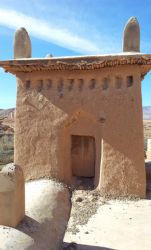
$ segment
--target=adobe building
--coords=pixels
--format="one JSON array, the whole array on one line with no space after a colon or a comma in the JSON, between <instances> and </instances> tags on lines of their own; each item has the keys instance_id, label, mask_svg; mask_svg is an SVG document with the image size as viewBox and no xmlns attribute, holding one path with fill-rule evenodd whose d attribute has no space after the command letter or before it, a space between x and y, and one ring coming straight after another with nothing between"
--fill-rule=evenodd
<instances>
[{"instance_id":1,"label":"adobe building","mask_svg":"<svg viewBox=\"0 0 151 250\"><path fill-rule=\"evenodd\" d=\"M144 161L144 150L143 127L142 110L141 81L145 75L151 68L151 54L140 54L140 33L138 21L134 17L129 20L124 29L123 42L123 52L119 54L107 55L84 56L68 57L49 57L41 59L37 59L31 58L31 43L27 32L23 28L17 31L15 35L14 46L14 60L1 61L0 66L4 68L6 72L10 72L17 77L17 96L16 117L15 140L15 164L22 167L26 180L47 177L51 177L66 183L71 184L74 176L81 177L93 177L95 186L103 195L116 196L120 196L135 195L141 197L145 197L146 189L146 179Z\"/></svg>"}]
</instances>

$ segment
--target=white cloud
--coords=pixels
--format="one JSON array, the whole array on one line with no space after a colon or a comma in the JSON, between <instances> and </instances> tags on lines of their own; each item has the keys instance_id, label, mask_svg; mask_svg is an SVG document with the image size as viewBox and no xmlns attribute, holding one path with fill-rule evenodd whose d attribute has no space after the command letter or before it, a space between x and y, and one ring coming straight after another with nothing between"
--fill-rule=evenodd
<instances>
[{"instance_id":1,"label":"white cloud","mask_svg":"<svg viewBox=\"0 0 151 250\"><path fill-rule=\"evenodd\" d=\"M14 29L16 29L20 27L25 27L30 34L36 37L46 41L51 42L68 49L82 53L94 54L99 53L101 52L100 48L91 41L89 39L83 38L78 35L74 34L74 32L66 29L61 29L57 27L51 25L47 22L41 19L34 18L26 15L18 11L1 8L0 9L0 24L7 27Z\"/></svg>"}]
</instances>

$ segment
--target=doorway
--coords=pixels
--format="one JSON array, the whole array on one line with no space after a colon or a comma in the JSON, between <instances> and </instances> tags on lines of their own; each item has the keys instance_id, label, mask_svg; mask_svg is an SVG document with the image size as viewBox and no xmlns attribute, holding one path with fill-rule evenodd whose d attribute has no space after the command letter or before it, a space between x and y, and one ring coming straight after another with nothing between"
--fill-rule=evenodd
<instances>
[{"instance_id":1,"label":"doorway","mask_svg":"<svg viewBox=\"0 0 151 250\"><path fill-rule=\"evenodd\" d=\"M74 176L81 177L94 177L95 173L95 141L94 137L90 136L86 136L72 135L71 138L71 159L72 173Z\"/></svg>"}]
</instances>

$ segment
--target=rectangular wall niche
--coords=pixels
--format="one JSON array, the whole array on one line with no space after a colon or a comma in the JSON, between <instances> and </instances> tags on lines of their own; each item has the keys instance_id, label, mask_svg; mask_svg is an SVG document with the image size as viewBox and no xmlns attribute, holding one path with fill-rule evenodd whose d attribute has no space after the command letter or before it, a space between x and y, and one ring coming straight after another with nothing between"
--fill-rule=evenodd
<instances>
[{"instance_id":1,"label":"rectangular wall niche","mask_svg":"<svg viewBox=\"0 0 151 250\"><path fill-rule=\"evenodd\" d=\"M72 135L71 138L71 161L72 173L74 176L83 177L94 177L95 173L95 141L94 137L90 136L86 136Z\"/></svg>"}]
</instances>

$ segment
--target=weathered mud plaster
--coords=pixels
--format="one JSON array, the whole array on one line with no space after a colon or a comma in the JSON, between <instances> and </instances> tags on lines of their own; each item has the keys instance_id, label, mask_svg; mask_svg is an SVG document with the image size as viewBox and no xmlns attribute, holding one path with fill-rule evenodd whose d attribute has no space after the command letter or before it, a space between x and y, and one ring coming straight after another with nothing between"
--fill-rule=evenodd
<instances>
[{"instance_id":1,"label":"weathered mud plaster","mask_svg":"<svg viewBox=\"0 0 151 250\"><path fill-rule=\"evenodd\" d=\"M17 30L14 37L14 56L15 60L17 58L30 58L31 56L31 43L30 38L25 28L21 28Z\"/></svg>"},{"instance_id":2,"label":"weathered mud plaster","mask_svg":"<svg viewBox=\"0 0 151 250\"><path fill-rule=\"evenodd\" d=\"M121 53L123 54L109 55L90 56L38 59L27 59L13 60L0 62L0 66L10 73L15 74L18 80L17 93L16 121L15 136L15 163L21 165L26 179L34 179L46 176L58 179L66 183L72 183L73 172L77 171L79 176L80 168L73 171L76 157L81 162L78 167L85 167L80 174L89 177L91 171L87 172L85 164L91 156L94 163L94 169L95 185L103 195L119 196L136 195L145 198L146 182L144 160L142 110L141 89L141 80L151 68L151 55L138 53ZM133 28L126 39L132 39Z\"/></svg>"},{"instance_id":3,"label":"weathered mud plaster","mask_svg":"<svg viewBox=\"0 0 151 250\"><path fill-rule=\"evenodd\" d=\"M7 164L0 172L0 225L3 225L11 227L16 227L19 222L24 218L25 212L25 195L24 180L23 173L21 168L17 166L12 164Z\"/></svg>"},{"instance_id":4,"label":"weathered mud plaster","mask_svg":"<svg viewBox=\"0 0 151 250\"><path fill-rule=\"evenodd\" d=\"M123 51L126 52L140 52L140 31L139 24L136 18L137 17L131 17L128 21L125 27L123 37Z\"/></svg>"}]
</instances>

